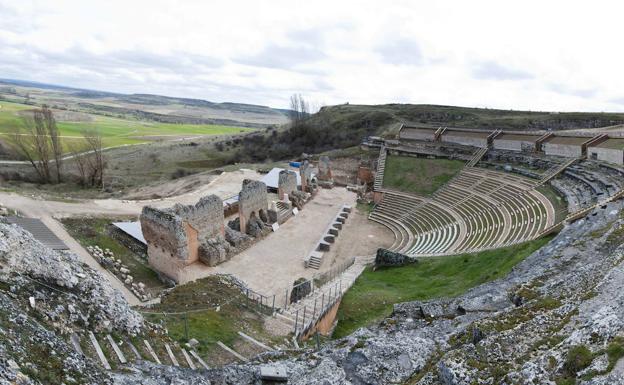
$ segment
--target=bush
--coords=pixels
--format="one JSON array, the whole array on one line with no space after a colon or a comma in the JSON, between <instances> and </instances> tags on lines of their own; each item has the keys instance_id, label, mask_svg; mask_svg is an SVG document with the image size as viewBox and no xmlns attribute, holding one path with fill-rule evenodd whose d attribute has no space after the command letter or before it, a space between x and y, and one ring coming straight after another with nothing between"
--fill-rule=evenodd
<instances>
[{"instance_id":1,"label":"bush","mask_svg":"<svg viewBox=\"0 0 624 385\"><path fill-rule=\"evenodd\" d=\"M584 369L590 365L593 359L593 356L591 352L586 346L582 345L578 345L570 348L563 366L564 375L569 378L574 378L578 372Z\"/></svg>"},{"instance_id":2,"label":"bush","mask_svg":"<svg viewBox=\"0 0 624 385\"><path fill-rule=\"evenodd\" d=\"M171 175L171 179L178 179L193 174L193 172L187 170L182 168L177 168Z\"/></svg>"}]
</instances>

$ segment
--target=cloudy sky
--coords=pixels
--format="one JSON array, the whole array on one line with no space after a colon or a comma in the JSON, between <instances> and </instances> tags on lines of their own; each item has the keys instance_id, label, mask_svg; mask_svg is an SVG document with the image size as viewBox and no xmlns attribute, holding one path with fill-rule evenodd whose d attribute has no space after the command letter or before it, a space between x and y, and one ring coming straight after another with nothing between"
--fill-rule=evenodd
<instances>
[{"instance_id":1,"label":"cloudy sky","mask_svg":"<svg viewBox=\"0 0 624 385\"><path fill-rule=\"evenodd\" d=\"M249 0L152 0L62 1L0 0L0 78L12 78L124 93L147 93L287 107L290 94L300 93L318 105L345 103L423 103L518 109L572 111L624 111L624 52L622 48L624 1L441 1Z\"/></svg>"}]
</instances>

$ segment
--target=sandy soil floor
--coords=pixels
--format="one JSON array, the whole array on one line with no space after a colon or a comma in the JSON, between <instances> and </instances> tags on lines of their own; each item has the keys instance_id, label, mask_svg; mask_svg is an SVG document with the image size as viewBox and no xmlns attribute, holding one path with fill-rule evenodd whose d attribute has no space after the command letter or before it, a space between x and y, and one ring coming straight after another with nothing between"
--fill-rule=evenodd
<instances>
[{"instance_id":1,"label":"sandy soil floor","mask_svg":"<svg viewBox=\"0 0 624 385\"><path fill-rule=\"evenodd\" d=\"M276 295L279 302L284 296L285 291L298 278L302 277L310 279L316 274L330 269L338 263L354 256L371 255L379 248L391 244L393 235L386 229L367 220L365 215L355 209L356 195L342 187L329 190L320 190L316 197L306 205L300 213L282 225L278 231L269 235L245 251L235 256L230 260L213 268L198 263L189 267L185 280L192 280L216 273L232 274L246 283L252 289L266 296ZM353 211L332 247L331 251L326 253L320 271L304 267L304 257L314 250L321 236L332 222L343 204L354 206Z\"/></svg>"}]
</instances>

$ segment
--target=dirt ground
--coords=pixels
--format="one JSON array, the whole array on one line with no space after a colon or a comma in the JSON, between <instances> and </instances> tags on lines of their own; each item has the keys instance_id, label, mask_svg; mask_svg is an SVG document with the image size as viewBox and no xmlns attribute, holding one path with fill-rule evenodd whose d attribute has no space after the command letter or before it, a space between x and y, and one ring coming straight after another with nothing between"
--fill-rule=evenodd
<instances>
[{"instance_id":1,"label":"dirt ground","mask_svg":"<svg viewBox=\"0 0 624 385\"><path fill-rule=\"evenodd\" d=\"M381 226L367 220L365 215L355 209L356 195L342 187L329 190L320 190L316 197L306 205L300 213L282 225L278 231L269 235L247 250L235 256L231 260L212 268L199 263L190 270L188 279L195 279L214 273L232 274L246 283L255 291L268 296L276 295L279 301L284 295L285 290L299 277L311 278L316 274L330 269L338 263L354 256L370 255L375 253L376 249L391 244L393 239L393 234ZM304 267L304 257L316 248L317 243L344 203L355 207L333 246L331 251L326 253L320 271Z\"/></svg>"},{"instance_id":2,"label":"dirt ground","mask_svg":"<svg viewBox=\"0 0 624 385\"><path fill-rule=\"evenodd\" d=\"M235 256L231 260L213 268L199 263L191 267L187 280L192 280L216 273L232 274L244 281L254 290L266 295L280 294L299 277L311 278L320 271L304 268L304 257L314 250L317 243L344 204L352 205L353 210L330 252L326 253L320 272L330 269L336 264L353 256L372 255L377 248L392 244L392 234L383 227L367 220L366 216L356 209L356 195L341 186L329 190L321 189L315 198L307 204L301 212L281 226L277 232L270 234L247 250ZM193 190L174 197L149 200L102 199L66 201L40 199L34 196L25 196L14 193L0 192L0 203L8 207L17 209L26 216L42 219L83 261L99 271L108 274L64 229L56 218L86 215L99 216L119 216L123 215L138 216L144 206L169 207L175 203L194 204L203 196L214 193L224 200L239 193L243 179L259 179L263 176L254 170L242 169L206 178L207 184L201 179L196 182ZM170 191L191 189L174 183L162 187ZM123 285L113 277L108 278L124 292ZM134 305L138 302L126 290L124 294Z\"/></svg>"}]
</instances>

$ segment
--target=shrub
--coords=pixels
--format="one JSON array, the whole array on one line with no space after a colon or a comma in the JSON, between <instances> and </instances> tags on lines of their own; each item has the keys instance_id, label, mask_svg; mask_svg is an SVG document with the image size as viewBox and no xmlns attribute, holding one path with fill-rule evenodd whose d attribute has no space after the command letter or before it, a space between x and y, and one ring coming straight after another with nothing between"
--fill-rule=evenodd
<instances>
[{"instance_id":1,"label":"shrub","mask_svg":"<svg viewBox=\"0 0 624 385\"><path fill-rule=\"evenodd\" d=\"M593 359L593 356L591 352L586 346L582 345L578 345L570 348L563 366L564 374L569 378L574 378L578 372L584 369L590 365Z\"/></svg>"}]
</instances>

